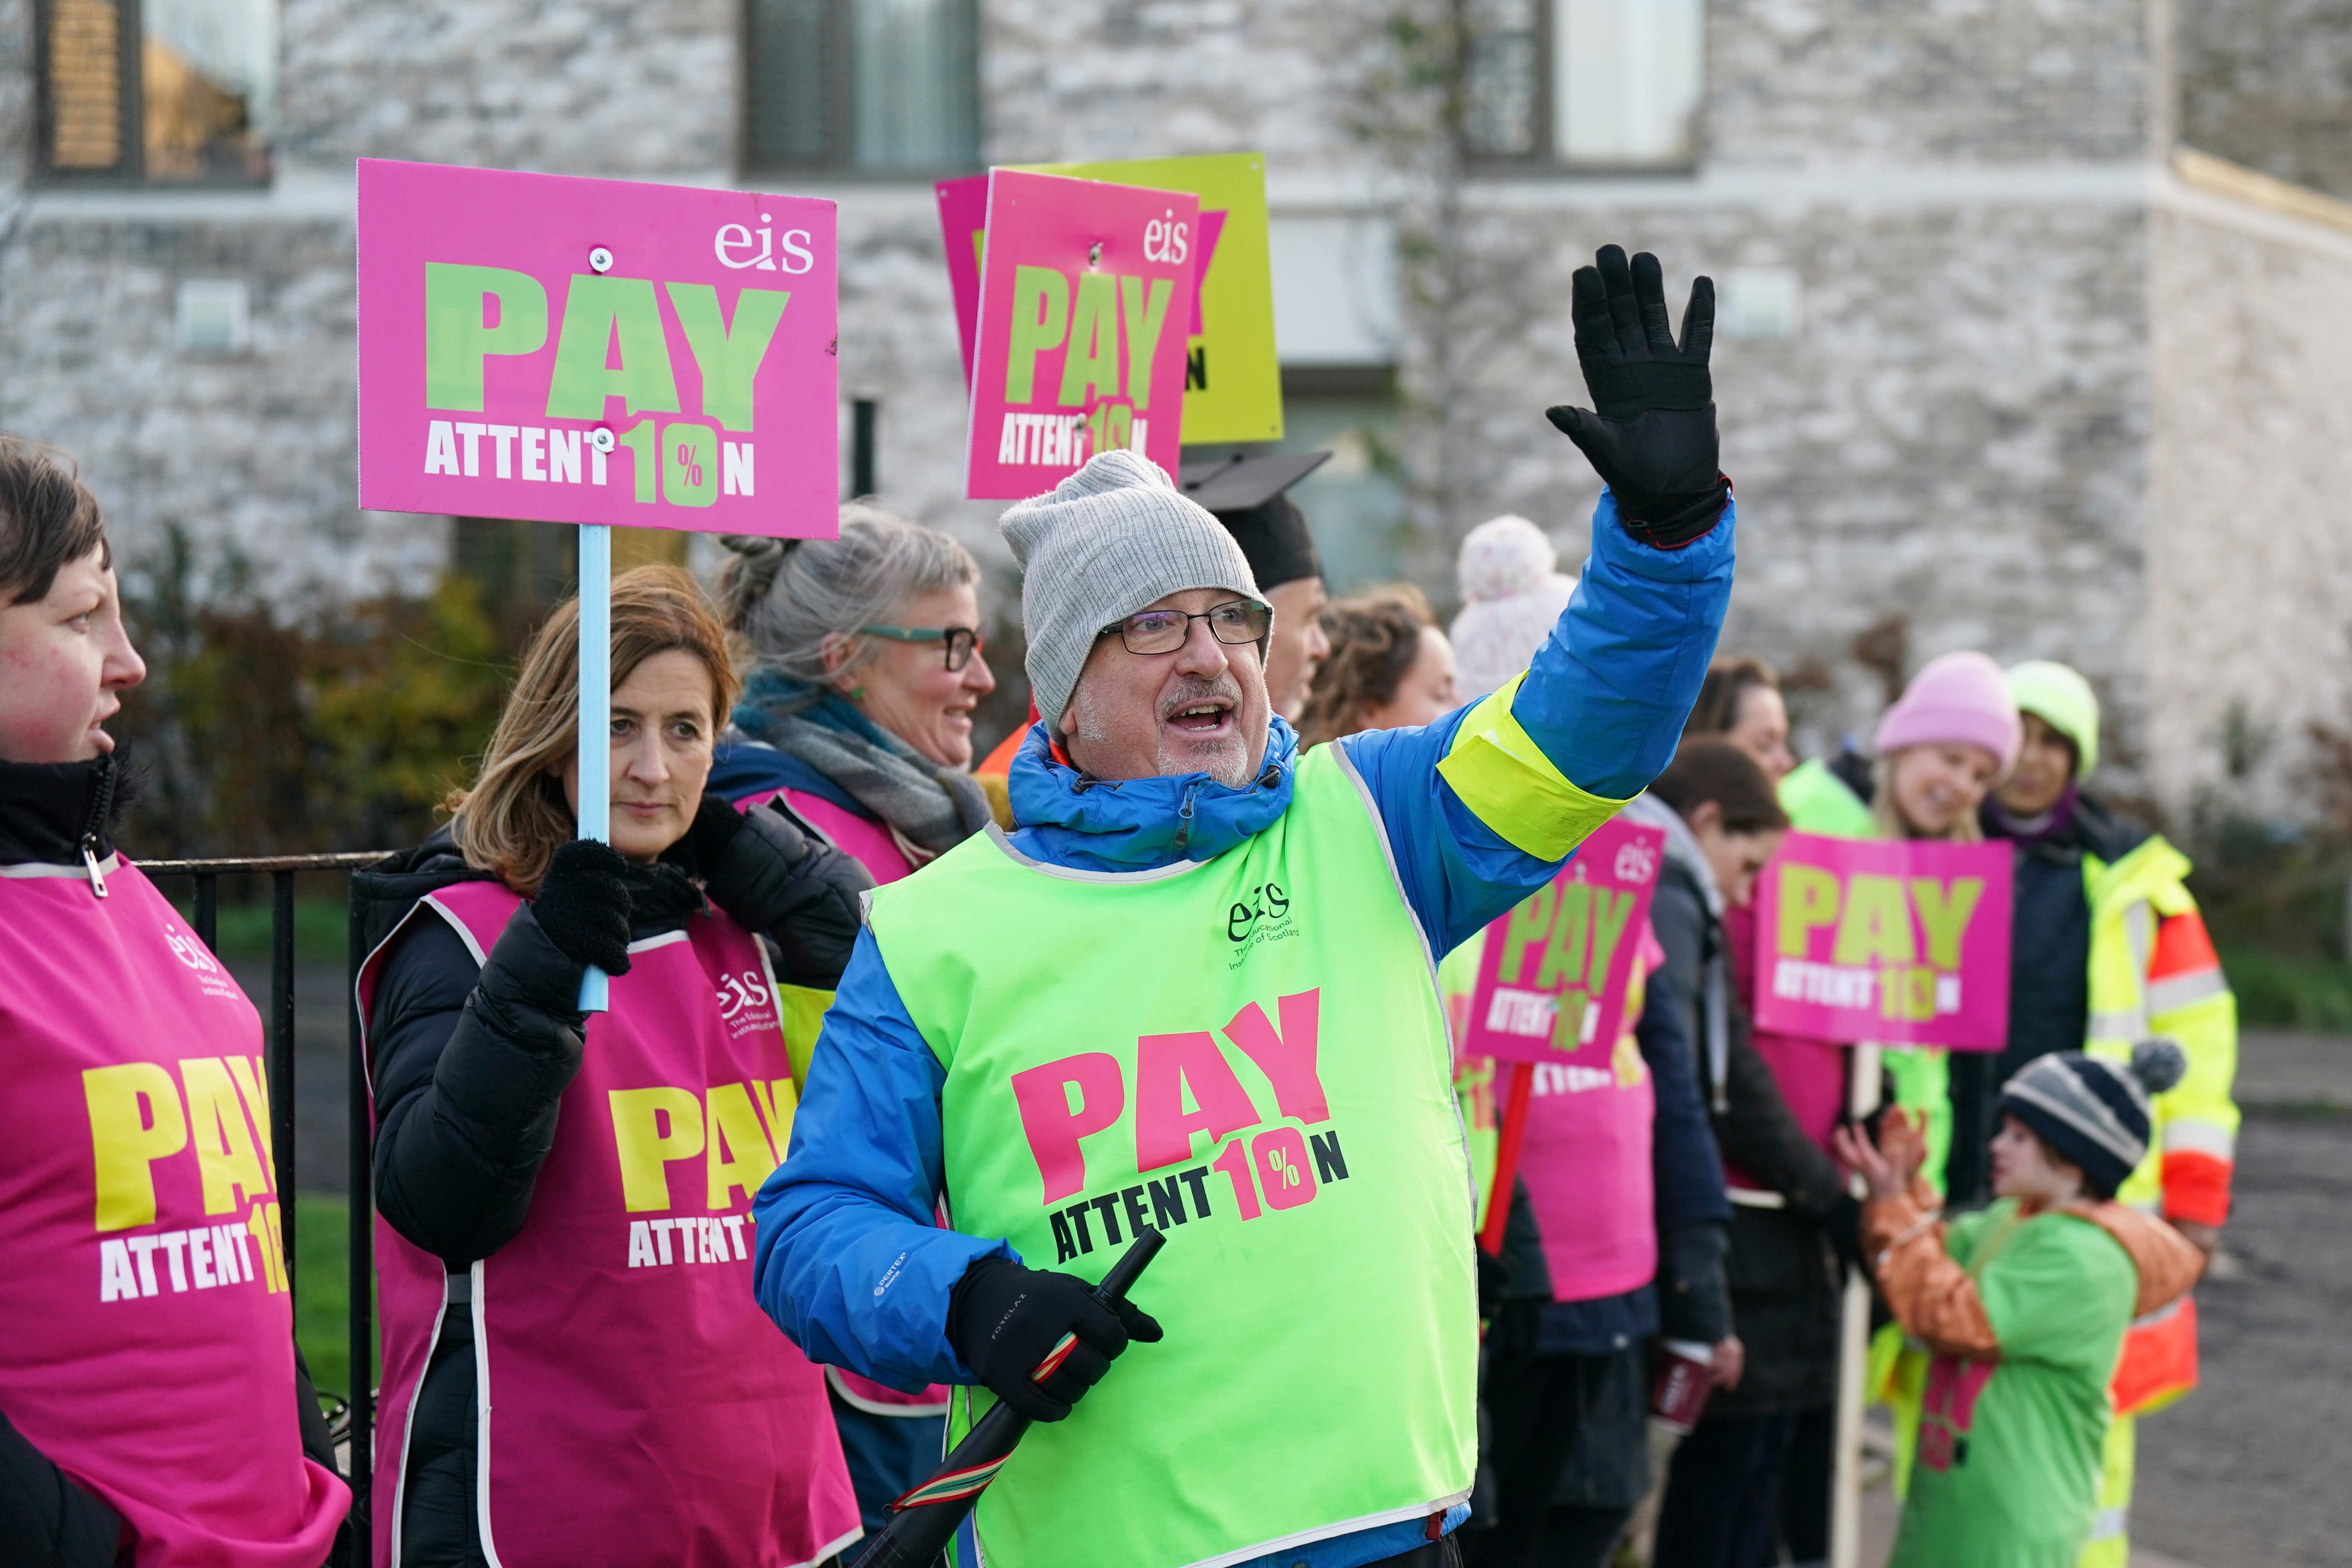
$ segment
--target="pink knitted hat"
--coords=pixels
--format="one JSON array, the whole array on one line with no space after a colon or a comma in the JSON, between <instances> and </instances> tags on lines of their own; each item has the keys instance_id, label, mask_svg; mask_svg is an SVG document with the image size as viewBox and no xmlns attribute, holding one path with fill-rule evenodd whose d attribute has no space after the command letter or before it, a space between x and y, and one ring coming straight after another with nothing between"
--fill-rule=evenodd
<instances>
[{"instance_id":1,"label":"pink knitted hat","mask_svg":"<svg viewBox=\"0 0 2352 1568\"><path fill-rule=\"evenodd\" d=\"M1912 745L1942 742L1963 742L1979 746L1996 756L2003 775L2013 766L2021 744L2021 721L1999 665L1982 652L1968 650L1948 653L1932 659L1916 674L1897 701L1882 716L1873 745L1881 757Z\"/></svg>"}]
</instances>

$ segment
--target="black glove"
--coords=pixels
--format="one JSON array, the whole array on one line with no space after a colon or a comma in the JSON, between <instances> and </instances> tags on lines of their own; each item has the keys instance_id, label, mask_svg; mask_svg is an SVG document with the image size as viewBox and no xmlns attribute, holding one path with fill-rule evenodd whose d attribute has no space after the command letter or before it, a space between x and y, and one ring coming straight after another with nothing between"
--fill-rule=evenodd
<instances>
[{"instance_id":1,"label":"black glove","mask_svg":"<svg viewBox=\"0 0 2352 1568\"><path fill-rule=\"evenodd\" d=\"M1708 362L1715 322L1712 279L1701 275L1693 284L1679 346L1673 338L1658 259L1647 251L1631 258L1614 245L1601 248L1596 267L1578 268L1573 277L1571 306L1579 360L1598 414L1570 405L1550 407L1547 417L1576 443L1615 496L1627 533L1654 547L1675 549L1710 531L1721 512L1730 484L1721 472Z\"/></svg>"},{"instance_id":2,"label":"black glove","mask_svg":"<svg viewBox=\"0 0 2352 1568\"><path fill-rule=\"evenodd\" d=\"M705 796L688 836L711 900L747 930L767 936L779 949L778 977L783 984L833 989L848 960L862 922L861 893L874 887L872 878L854 857L812 840L781 813L761 806L741 813L717 796Z\"/></svg>"},{"instance_id":3,"label":"black glove","mask_svg":"<svg viewBox=\"0 0 2352 1568\"><path fill-rule=\"evenodd\" d=\"M596 967L612 975L625 974L630 967L628 950L632 928L632 899L625 879L626 861L610 847L594 839L569 839L556 848L531 908L535 920L551 942L571 962Z\"/></svg>"},{"instance_id":4,"label":"black glove","mask_svg":"<svg viewBox=\"0 0 2352 1568\"><path fill-rule=\"evenodd\" d=\"M1661 1331L1665 1338L1712 1345L1727 1337L1731 1331L1728 1292L1723 1263L1728 1249L1727 1229L1721 1222L1701 1221L1675 1226L1661 1234L1656 1283Z\"/></svg>"},{"instance_id":5,"label":"black glove","mask_svg":"<svg viewBox=\"0 0 2352 1568\"><path fill-rule=\"evenodd\" d=\"M705 794L685 837L692 854L692 866L709 877L724 862L730 847L743 831L745 814L720 795Z\"/></svg>"},{"instance_id":6,"label":"black glove","mask_svg":"<svg viewBox=\"0 0 2352 1568\"><path fill-rule=\"evenodd\" d=\"M1492 1321L1499 1316L1517 1270L1512 1259L1488 1252L1482 1247L1475 1247L1479 1315L1482 1321Z\"/></svg>"},{"instance_id":7,"label":"black glove","mask_svg":"<svg viewBox=\"0 0 2352 1568\"><path fill-rule=\"evenodd\" d=\"M1023 1416L1044 1422L1060 1421L1131 1340L1150 1343L1162 1340L1162 1329L1153 1319L1123 1300L1106 1307L1085 1281L1068 1274L1037 1270L992 1256L974 1261L952 1290L946 1333L956 1352L997 1397ZM1041 1382L1032 1375L1064 1337L1073 1331L1077 1341L1059 1367Z\"/></svg>"}]
</instances>

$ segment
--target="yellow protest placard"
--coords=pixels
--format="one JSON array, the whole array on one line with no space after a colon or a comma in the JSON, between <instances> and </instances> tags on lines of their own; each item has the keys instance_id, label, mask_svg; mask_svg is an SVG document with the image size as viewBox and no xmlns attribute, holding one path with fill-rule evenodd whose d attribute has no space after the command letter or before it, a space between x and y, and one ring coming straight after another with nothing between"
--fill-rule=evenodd
<instances>
[{"instance_id":1,"label":"yellow protest placard","mask_svg":"<svg viewBox=\"0 0 2352 1568\"><path fill-rule=\"evenodd\" d=\"M1190 330L1181 437L1185 444L1279 441L1284 432L1279 363L1276 345L1264 157L1255 153L1167 158L1031 165L1039 172L1189 193L1199 197L1203 242L1210 249L1196 289L1196 314Z\"/></svg>"}]
</instances>

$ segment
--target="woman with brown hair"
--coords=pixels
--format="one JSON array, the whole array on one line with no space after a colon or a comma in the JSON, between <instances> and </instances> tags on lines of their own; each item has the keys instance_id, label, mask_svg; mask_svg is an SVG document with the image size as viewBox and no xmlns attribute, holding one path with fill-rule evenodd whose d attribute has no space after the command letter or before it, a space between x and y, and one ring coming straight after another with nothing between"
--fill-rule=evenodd
<instances>
[{"instance_id":1,"label":"woman with brown hair","mask_svg":"<svg viewBox=\"0 0 2352 1568\"><path fill-rule=\"evenodd\" d=\"M1331 650L1316 672L1302 712L1299 729L1302 749L1363 731L1427 725L1456 706L1454 651L1444 633L1436 626L1424 595L1412 584L1397 584L1332 602L1318 613Z\"/></svg>"},{"instance_id":2,"label":"woman with brown hair","mask_svg":"<svg viewBox=\"0 0 2352 1568\"><path fill-rule=\"evenodd\" d=\"M857 1516L819 1373L761 1313L751 1291L751 1200L785 1150L797 1091L782 1030L780 986L831 989L856 938L864 871L764 808L740 814L705 788L716 737L738 689L721 627L692 579L670 567L629 571L612 586L611 846L575 838L578 607L565 604L535 636L473 787L452 796L453 820L421 845L357 879L353 892L374 947L359 983L373 1100L383 1373L374 1510L377 1561L399 1565L680 1563L792 1568L828 1558L858 1535ZM579 984L591 963L612 975L609 1012L583 1016Z\"/></svg>"},{"instance_id":3,"label":"woman with brown hair","mask_svg":"<svg viewBox=\"0 0 2352 1568\"><path fill-rule=\"evenodd\" d=\"M1777 669L1762 658L1752 654L1720 657L1711 663L1685 731L1687 736L1720 736L1752 757L1775 786L1797 765L1789 745L1789 718Z\"/></svg>"}]
</instances>

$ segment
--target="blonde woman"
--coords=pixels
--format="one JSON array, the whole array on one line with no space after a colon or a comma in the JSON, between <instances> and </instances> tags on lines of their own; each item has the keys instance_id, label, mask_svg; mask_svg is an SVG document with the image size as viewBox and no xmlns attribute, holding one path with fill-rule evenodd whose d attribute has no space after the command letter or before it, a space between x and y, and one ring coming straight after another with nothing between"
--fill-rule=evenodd
<instances>
[{"instance_id":1,"label":"blonde woman","mask_svg":"<svg viewBox=\"0 0 2352 1568\"><path fill-rule=\"evenodd\" d=\"M856 1510L819 1372L761 1316L751 1292L751 1198L783 1152L796 1098L777 985L830 989L855 941L863 870L765 809L740 814L705 789L715 739L737 690L721 626L691 578L654 566L618 578L612 593L611 847L575 838L578 606L564 605L534 638L473 788L454 797L455 818L423 845L364 876L354 891L377 944L360 982L373 1100L383 1372L374 1513L377 1560L404 1568L676 1563L793 1568L830 1557L859 1534ZM575 1005L584 967L611 974L610 1011L583 1017Z\"/></svg>"}]
</instances>

